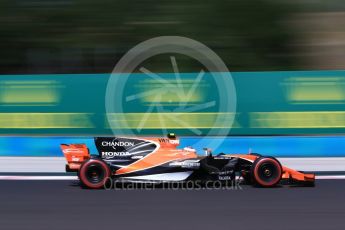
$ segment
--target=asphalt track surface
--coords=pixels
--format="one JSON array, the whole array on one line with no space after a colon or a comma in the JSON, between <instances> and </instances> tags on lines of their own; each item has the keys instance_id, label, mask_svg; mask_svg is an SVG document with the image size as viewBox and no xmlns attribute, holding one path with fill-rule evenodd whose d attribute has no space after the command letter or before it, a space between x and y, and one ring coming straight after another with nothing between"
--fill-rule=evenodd
<instances>
[{"instance_id":1,"label":"asphalt track surface","mask_svg":"<svg viewBox=\"0 0 345 230\"><path fill-rule=\"evenodd\" d=\"M242 185L240 189L236 189L188 190L184 188L146 190L141 189L91 190L81 189L76 181L0 181L0 229L10 230L17 229L53 230L58 229L156 229L162 230L191 229L261 229L265 230L292 229L314 230L321 229L344 229L345 223L345 180L319 180L314 188L308 187L292 187L286 186L269 189L256 188Z\"/></svg>"}]
</instances>

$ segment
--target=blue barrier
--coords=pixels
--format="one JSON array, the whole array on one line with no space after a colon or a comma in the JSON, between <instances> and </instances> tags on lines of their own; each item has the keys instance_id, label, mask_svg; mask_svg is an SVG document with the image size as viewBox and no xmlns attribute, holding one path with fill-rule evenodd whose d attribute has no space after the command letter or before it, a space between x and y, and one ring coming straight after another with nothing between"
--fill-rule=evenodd
<instances>
[{"instance_id":1,"label":"blue barrier","mask_svg":"<svg viewBox=\"0 0 345 230\"><path fill-rule=\"evenodd\" d=\"M279 157L338 157L345 156L345 136L314 136L310 137L300 136L281 136L267 137L264 136L260 137L227 137L221 140L222 144L212 151L217 154L221 152L228 153L248 153L250 148L252 152ZM0 156L38 156L61 157L62 155L60 148L61 143L69 144L74 143L85 143L93 154L97 153L93 140L93 138L87 137L71 138L73 137L0 137ZM197 150L199 154L203 154L202 147L208 147L215 143L220 141L220 137L205 137L201 138L195 137L181 137L180 148L188 146L193 146L197 143Z\"/></svg>"}]
</instances>

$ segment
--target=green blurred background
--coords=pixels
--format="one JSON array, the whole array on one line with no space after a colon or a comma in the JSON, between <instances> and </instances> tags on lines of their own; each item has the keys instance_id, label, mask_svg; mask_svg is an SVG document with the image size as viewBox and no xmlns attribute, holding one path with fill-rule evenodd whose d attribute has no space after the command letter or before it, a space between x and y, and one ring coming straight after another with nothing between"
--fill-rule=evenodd
<instances>
[{"instance_id":1,"label":"green blurred background","mask_svg":"<svg viewBox=\"0 0 345 230\"><path fill-rule=\"evenodd\" d=\"M112 135L106 116L104 99L107 82L111 72L118 61L129 49L141 42L154 37L168 35L189 37L205 44L220 56L232 73L237 93L237 112L223 119L236 116L231 135L320 135L343 134L345 126L345 70L345 23L345 5L343 0L324 1L314 0L175 0L132 0L128 1L104 0L0 0L0 135ZM139 127L150 103L157 103L153 97L123 106L131 121L123 124L115 119L118 130ZM190 122L207 134L212 125L216 115L185 113L180 120ZM149 59L143 65L151 71L168 75L173 72L169 57L160 55ZM209 82L203 82L188 105L197 105L206 102L216 95L218 89ZM188 82L187 75L200 72L200 64L183 55L176 56L180 71ZM166 128L181 134L189 135L194 133L182 129L176 122L168 121L173 115L168 114L164 119L168 124ZM144 85L148 89L153 85L142 79L133 83L134 87L123 89L126 94L134 89L141 93ZM159 125L153 113L143 134L154 134ZM170 95L164 95L168 100L163 103L169 110L177 100L170 100ZM156 84L156 88L164 87ZM214 110L210 112L225 112Z\"/></svg>"},{"instance_id":2,"label":"green blurred background","mask_svg":"<svg viewBox=\"0 0 345 230\"><path fill-rule=\"evenodd\" d=\"M149 38L165 35L185 36L202 42L215 51L224 61L232 71L295 70L344 69L345 43L345 5L343 0L322 1L316 0L166 0L133 0L127 1L107 0L0 0L0 74L15 73L109 73L122 55L135 45ZM170 72L171 70L158 61L151 64L160 72ZM188 72L194 70L186 60L183 71Z\"/></svg>"}]
</instances>

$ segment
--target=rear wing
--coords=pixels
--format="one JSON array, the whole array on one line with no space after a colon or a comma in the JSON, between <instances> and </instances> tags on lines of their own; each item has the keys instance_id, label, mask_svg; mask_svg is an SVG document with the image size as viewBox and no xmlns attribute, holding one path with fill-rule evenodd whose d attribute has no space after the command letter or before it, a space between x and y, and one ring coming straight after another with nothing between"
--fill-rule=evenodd
<instances>
[{"instance_id":1,"label":"rear wing","mask_svg":"<svg viewBox=\"0 0 345 230\"><path fill-rule=\"evenodd\" d=\"M72 144L68 145L66 144L60 144L61 148L67 162L66 167L66 172L73 172L78 171L82 163L86 160L90 158L90 155L89 150L85 144Z\"/></svg>"}]
</instances>

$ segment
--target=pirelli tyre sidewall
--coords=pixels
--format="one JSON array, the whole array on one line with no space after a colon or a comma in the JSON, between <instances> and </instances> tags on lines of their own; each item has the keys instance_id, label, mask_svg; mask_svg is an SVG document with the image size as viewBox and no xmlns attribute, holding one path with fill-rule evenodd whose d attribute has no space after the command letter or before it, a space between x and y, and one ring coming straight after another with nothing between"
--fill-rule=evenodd
<instances>
[{"instance_id":1,"label":"pirelli tyre sidewall","mask_svg":"<svg viewBox=\"0 0 345 230\"><path fill-rule=\"evenodd\" d=\"M279 161L276 159L272 157L258 157L254 162L251 168L251 173L252 179L255 184L255 185L263 187L273 187L277 185L280 181L282 176L282 167Z\"/></svg>"},{"instance_id":2,"label":"pirelli tyre sidewall","mask_svg":"<svg viewBox=\"0 0 345 230\"><path fill-rule=\"evenodd\" d=\"M111 176L111 172L109 167L105 162L100 159L89 159L82 164L78 173L79 178L82 184L88 188L94 189L98 189L103 188L105 183L109 178Z\"/></svg>"}]
</instances>

